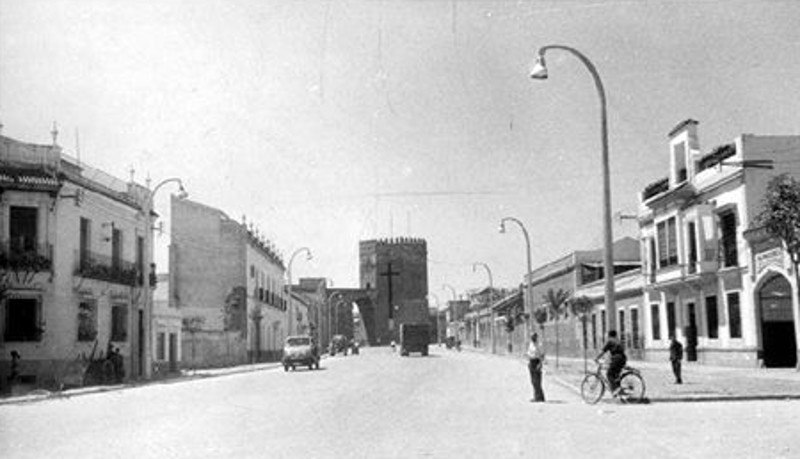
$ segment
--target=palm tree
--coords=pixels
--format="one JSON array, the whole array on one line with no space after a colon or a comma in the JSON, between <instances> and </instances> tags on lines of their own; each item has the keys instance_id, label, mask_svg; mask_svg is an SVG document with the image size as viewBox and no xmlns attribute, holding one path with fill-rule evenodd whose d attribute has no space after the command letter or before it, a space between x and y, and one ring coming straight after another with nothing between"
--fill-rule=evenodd
<instances>
[{"instance_id":1,"label":"palm tree","mask_svg":"<svg viewBox=\"0 0 800 459\"><path fill-rule=\"evenodd\" d=\"M541 344L546 342L544 335L545 331L544 323L546 323L548 316L548 311L547 307L542 306L537 308L533 310L533 316L535 323L539 326L542 336Z\"/></svg>"},{"instance_id":2,"label":"palm tree","mask_svg":"<svg viewBox=\"0 0 800 459\"><path fill-rule=\"evenodd\" d=\"M593 303L587 296L581 296L570 299L569 305L572 315L579 316L582 324L583 345L584 351L584 370L587 371L587 350L588 346L587 333L587 323L588 314L595 308Z\"/></svg>"},{"instance_id":3,"label":"palm tree","mask_svg":"<svg viewBox=\"0 0 800 459\"><path fill-rule=\"evenodd\" d=\"M558 325L559 319L565 310L568 300L570 296L570 292L562 289L555 290L551 288L547 292L543 297L551 314L555 320L556 342L556 366L558 369L559 363L559 329Z\"/></svg>"}]
</instances>

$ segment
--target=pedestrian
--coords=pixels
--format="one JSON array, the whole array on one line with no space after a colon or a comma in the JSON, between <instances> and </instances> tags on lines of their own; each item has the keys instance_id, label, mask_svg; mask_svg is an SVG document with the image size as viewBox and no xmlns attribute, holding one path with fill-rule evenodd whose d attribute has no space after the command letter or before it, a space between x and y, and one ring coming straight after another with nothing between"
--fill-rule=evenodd
<instances>
[{"instance_id":1,"label":"pedestrian","mask_svg":"<svg viewBox=\"0 0 800 459\"><path fill-rule=\"evenodd\" d=\"M528 359L528 366L532 387L533 385L533 398L530 402L544 402L545 398L542 386L542 368L544 360L544 353L542 349L538 344L538 333L532 333L531 340L526 355Z\"/></svg>"},{"instance_id":2,"label":"pedestrian","mask_svg":"<svg viewBox=\"0 0 800 459\"><path fill-rule=\"evenodd\" d=\"M609 364L606 375L609 383L612 394L616 396L619 389L619 377L627 361L623 345L617 337L617 332L611 329L608 333L608 338L601 352L595 360L598 364L600 359L605 353L609 353Z\"/></svg>"},{"instance_id":3,"label":"pedestrian","mask_svg":"<svg viewBox=\"0 0 800 459\"><path fill-rule=\"evenodd\" d=\"M114 351L112 362L114 368L115 378L115 382L119 384L123 382L125 377L124 360L119 348L117 347Z\"/></svg>"},{"instance_id":4,"label":"pedestrian","mask_svg":"<svg viewBox=\"0 0 800 459\"><path fill-rule=\"evenodd\" d=\"M10 384L15 384L19 377L19 360L21 359L21 355L15 350L10 351L11 361L11 370L10 375L8 378Z\"/></svg>"},{"instance_id":5,"label":"pedestrian","mask_svg":"<svg viewBox=\"0 0 800 459\"><path fill-rule=\"evenodd\" d=\"M671 363L673 373L675 377L675 384L682 384L681 369L681 362L683 358L683 346L676 338L674 334L671 334L670 338L669 355L669 359Z\"/></svg>"}]
</instances>

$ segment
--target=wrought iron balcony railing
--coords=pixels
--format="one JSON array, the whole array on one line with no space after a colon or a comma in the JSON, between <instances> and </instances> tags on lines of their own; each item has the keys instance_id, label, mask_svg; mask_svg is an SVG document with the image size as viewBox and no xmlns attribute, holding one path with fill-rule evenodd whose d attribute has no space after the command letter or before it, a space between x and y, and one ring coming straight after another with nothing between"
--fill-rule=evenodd
<instances>
[{"instance_id":1,"label":"wrought iron balcony railing","mask_svg":"<svg viewBox=\"0 0 800 459\"><path fill-rule=\"evenodd\" d=\"M134 263L122 260L114 260L111 256L99 254L89 251L76 251L76 259L75 274L86 278L133 286L141 284L141 274Z\"/></svg>"},{"instance_id":2,"label":"wrought iron balcony railing","mask_svg":"<svg viewBox=\"0 0 800 459\"><path fill-rule=\"evenodd\" d=\"M0 269L8 269L18 271L50 271L52 268L52 256L53 248L51 244L43 244L37 243L24 239L16 240L0 240Z\"/></svg>"}]
</instances>

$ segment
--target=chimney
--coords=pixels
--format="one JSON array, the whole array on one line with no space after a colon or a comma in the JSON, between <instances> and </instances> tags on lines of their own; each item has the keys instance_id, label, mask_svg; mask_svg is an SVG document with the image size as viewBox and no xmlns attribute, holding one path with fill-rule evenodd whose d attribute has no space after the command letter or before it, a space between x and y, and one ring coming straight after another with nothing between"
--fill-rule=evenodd
<instances>
[{"instance_id":1,"label":"chimney","mask_svg":"<svg viewBox=\"0 0 800 459\"><path fill-rule=\"evenodd\" d=\"M699 156L699 144L697 134L697 129L698 121L691 119L686 119L673 128L668 134L669 142L670 166L669 183L671 189L693 179L695 174L695 165L697 156Z\"/></svg>"}]
</instances>

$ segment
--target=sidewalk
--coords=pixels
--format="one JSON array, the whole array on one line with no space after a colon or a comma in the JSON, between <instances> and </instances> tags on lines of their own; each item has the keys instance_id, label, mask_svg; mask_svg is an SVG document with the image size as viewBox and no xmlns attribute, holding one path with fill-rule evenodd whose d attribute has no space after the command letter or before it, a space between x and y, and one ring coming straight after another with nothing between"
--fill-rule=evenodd
<instances>
[{"instance_id":1,"label":"sidewalk","mask_svg":"<svg viewBox=\"0 0 800 459\"><path fill-rule=\"evenodd\" d=\"M708 401L800 399L800 372L790 368L768 369L738 368L712 366L683 362L682 378L684 383L680 385L675 384L670 364L666 361L662 363L629 360L628 365L640 370L645 381L646 396L650 402L689 402ZM544 378L552 380L580 394L580 384L584 375L584 364L583 359L564 357L558 359L557 367L555 355L548 355L544 369ZM595 367L592 354L588 362L588 371L593 371ZM524 358L520 356L497 355L501 357L512 357L524 364ZM490 354L480 349L464 347L466 350Z\"/></svg>"},{"instance_id":2,"label":"sidewalk","mask_svg":"<svg viewBox=\"0 0 800 459\"><path fill-rule=\"evenodd\" d=\"M179 373L160 379L155 379L147 381L134 381L123 384L82 387L61 391L49 391L41 389L34 390L23 395L0 398L0 405L27 403L50 399L66 398L88 394L108 392L159 384L168 384L197 379L266 370L281 367L281 362L268 362L219 368L210 368L190 370L183 370Z\"/></svg>"}]
</instances>

